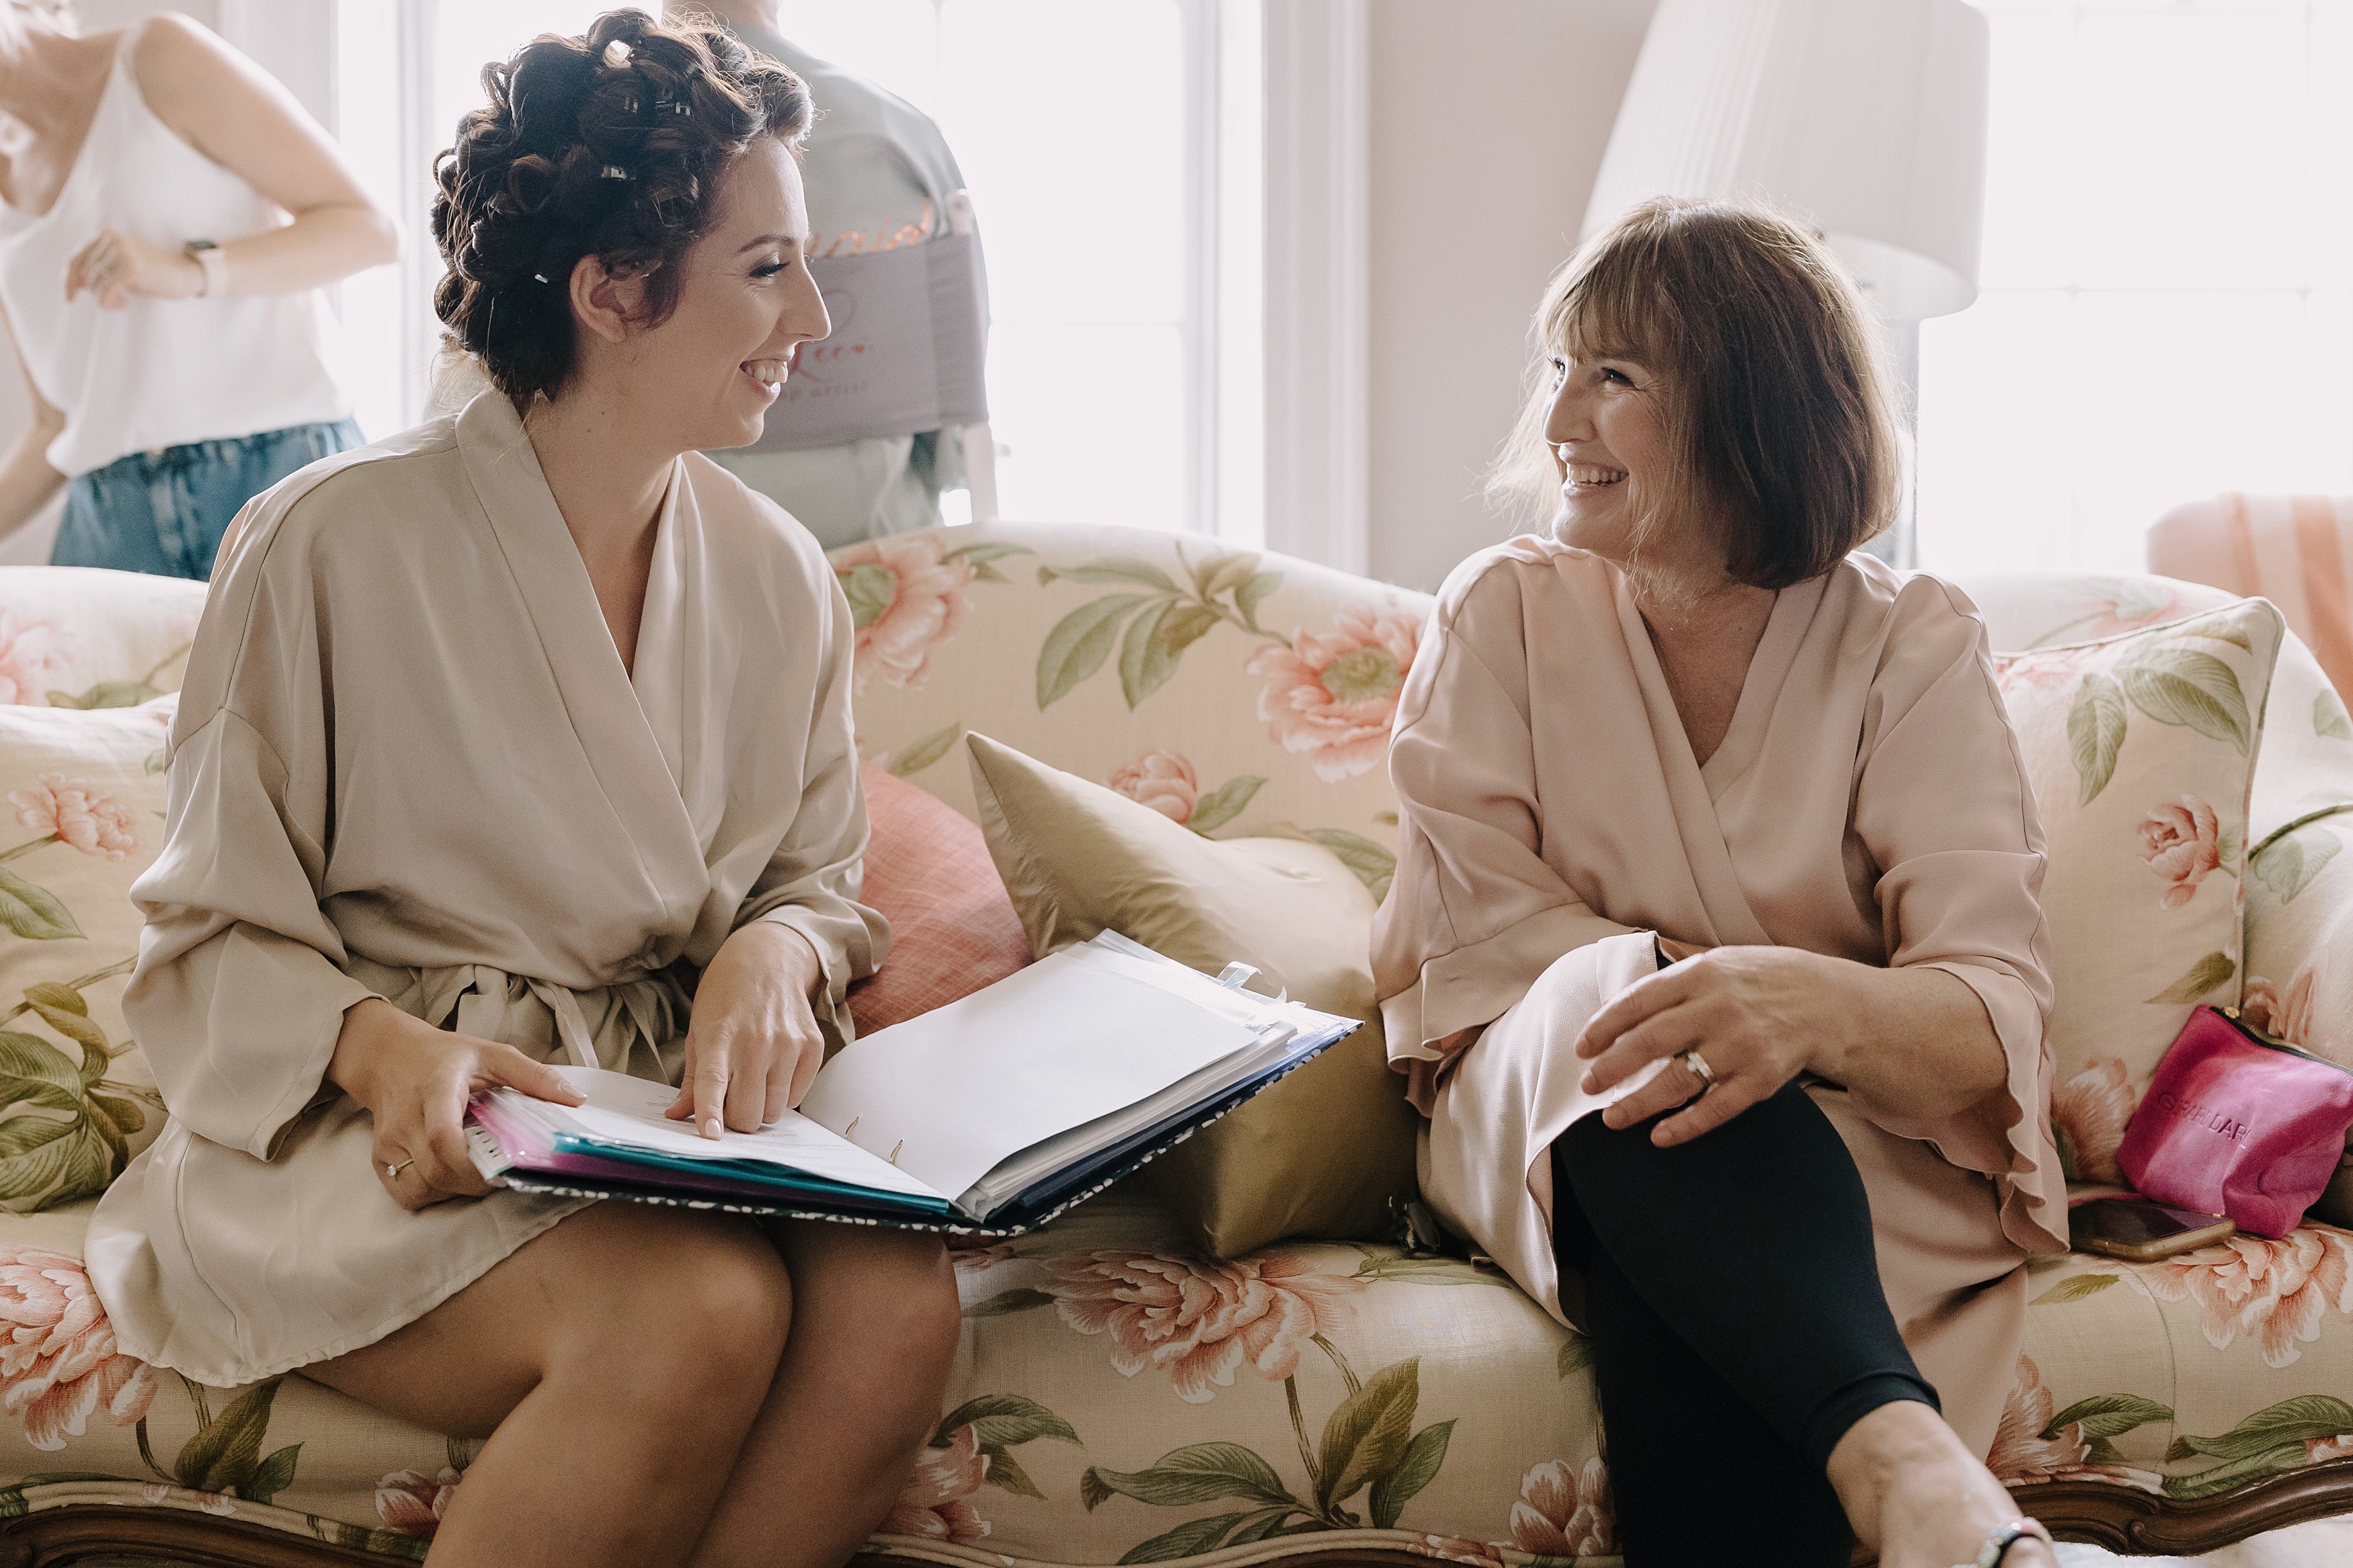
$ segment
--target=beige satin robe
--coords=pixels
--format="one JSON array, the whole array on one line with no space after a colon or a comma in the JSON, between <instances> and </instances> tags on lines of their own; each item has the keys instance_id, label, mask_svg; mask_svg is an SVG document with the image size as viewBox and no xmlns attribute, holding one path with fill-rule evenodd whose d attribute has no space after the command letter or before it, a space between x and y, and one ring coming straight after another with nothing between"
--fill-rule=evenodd
<instances>
[{"instance_id":1,"label":"beige satin robe","mask_svg":"<svg viewBox=\"0 0 2353 1568\"><path fill-rule=\"evenodd\" d=\"M87 1242L90 1270L125 1352L215 1384L245 1383L367 1344L423 1314L582 1204L506 1192L405 1213L372 1171L370 1117L322 1079L346 1007L377 994L430 1022L513 1043L536 1057L676 1080L688 1005L672 964L705 965L732 931L755 919L787 924L812 942L826 973L818 1017L836 1045L850 1033L845 987L881 962L888 931L857 900L867 827L850 725L853 624L821 550L786 513L697 454L675 466L659 526L633 675L621 664L584 566L511 404L485 394L459 415L312 466L259 499L206 604L173 728L166 847L133 890L149 920L125 1009L172 1113L168 1130L103 1196Z\"/></svg>"},{"instance_id":2,"label":"beige satin robe","mask_svg":"<svg viewBox=\"0 0 2353 1568\"><path fill-rule=\"evenodd\" d=\"M1423 1152L1424 1195L1557 1318L1567 1322L1550 1247L1550 1142L1619 1094L1585 1096L1572 1043L1593 1012L1654 965L1652 932L1706 946L1777 943L1876 964L1936 966L1968 984L1986 1006L2010 1063L2007 1088L1964 1113L1941 1119L1868 1116L1835 1086L1810 1086L1853 1153L1871 1197L1880 1268L1898 1325L1959 1432L1983 1452L1990 1445L2022 1333L2026 1253L2064 1248L2063 1185L2048 1126L2048 941L2039 904L2044 841L1972 605L1951 586L1858 556L1778 595L1723 744L1699 766L1623 576L1596 556L1525 538L1473 557L1445 585L1400 700L1389 762L1401 809L1399 868L1374 927L1375 968L1391 1055L1430 1119ZM1479 1025L1484 1030L1451 1058L1436 1042Z\"/></svg>"}]
</instances>

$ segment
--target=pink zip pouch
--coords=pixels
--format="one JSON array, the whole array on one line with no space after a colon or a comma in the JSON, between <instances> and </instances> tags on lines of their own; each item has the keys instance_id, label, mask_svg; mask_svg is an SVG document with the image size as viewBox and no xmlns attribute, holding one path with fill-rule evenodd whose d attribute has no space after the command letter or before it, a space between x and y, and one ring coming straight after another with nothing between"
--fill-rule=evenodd
<instances>
[{"instance_id":1,"label":"pink zip pouch","mask_svg":"<svg viewBox=\"0 0 2353 1568\"><path fill-rule=\"evenodd\" d=\"M2276 1238L2294 1229L2334 1174L2353 1121L2353 1071L2259 1037L2211 1006L2196 1008L2159 1066L2128 1124L2116 1156L2122 1173L2142 1195L2173 1206L2227 1215L2244 1232Z\"/></svg>"}]
</instances>

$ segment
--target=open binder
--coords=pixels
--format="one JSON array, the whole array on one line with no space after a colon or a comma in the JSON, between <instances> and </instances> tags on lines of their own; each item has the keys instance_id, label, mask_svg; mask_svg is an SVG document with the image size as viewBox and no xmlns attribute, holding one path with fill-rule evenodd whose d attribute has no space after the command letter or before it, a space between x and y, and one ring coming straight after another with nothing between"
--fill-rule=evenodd
<instances>
[{"instance_id":1,"label":"open binder","mask_svg":"<svg viewBox=\"0 0 2353 1568\"><path fill-rule=\"evenodd\" d=\"M1215 980L1108 931L959 1001L852 1042L822 1068L800 1109L757 1131L710 1140L663 1115L676 1090L662 1084L596 1068L559 1068L587 1101L567 1108L501 1087L473 1101L468 1131L475 1163L488 1179L522 1191L1007 1237L1041 1226L1250 1099L1354 1031L1358 1022L1242 989L1256 972L1237 963Z\"/></svg>"}]
</instances>

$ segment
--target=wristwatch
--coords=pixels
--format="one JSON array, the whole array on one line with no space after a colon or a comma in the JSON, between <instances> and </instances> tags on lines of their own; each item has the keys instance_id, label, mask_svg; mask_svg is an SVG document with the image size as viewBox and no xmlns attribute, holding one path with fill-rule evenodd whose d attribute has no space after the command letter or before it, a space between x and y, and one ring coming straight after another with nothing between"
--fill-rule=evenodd
<instances>
[{"instance_id":1,"label":"wristwatch","mask_svg":"<svg viewBox=\"0 0 2353 1568\"><path fill-rule=\"evenodd\" d=\"M184 253L200 265L202 281L196 298L207 298L226 292L227 270L227 257L216 242L206 239L193 239L184 245Z\"/></svg>"}]
</instances>

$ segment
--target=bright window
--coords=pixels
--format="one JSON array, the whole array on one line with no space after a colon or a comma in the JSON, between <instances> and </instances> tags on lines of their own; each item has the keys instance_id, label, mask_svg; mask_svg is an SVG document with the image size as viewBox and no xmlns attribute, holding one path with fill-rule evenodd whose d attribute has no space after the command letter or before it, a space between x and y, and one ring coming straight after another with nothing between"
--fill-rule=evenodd
<instances>
[{"instance_id":1,"label":"bright window","mask_svg":"<svg viewBox=\"0 0 2353 1568\"><path fill-rule=\"evenodd\" d=\"M1990 142L1981 296L1971 309L1921 328L1919 546L1921 564L1937 571L2140 571L2142 531L2172 504L2224 490L2353 492L2353 5L2344 0L1977 0L1992 24Z\"/></svg>"},{"instance_id":2,"label":"bright window","mask_svg":"<svg viewBox=\"0 0 2353 1568\"><path fill-rule=\"evenodd\" d=\"M873 79L940 123L971 190L987 258L992 308L988 378L1001 512L1008 518L1122 522L1248 535L1258 524L1246 507L1220 506L1219 435L1233 447L1232 420L1219 421L1220 343L1232 344L1232 320L1252 304L1219 280L1250 281L1219 239L1219 167L1250 167L1257 81L1243 82L1251 117L1221 110L1221 19L1229 33L1257 18L1230 0L810 0L786 7L786 32L800 47ZM480 68L542 31L580 32L607 5L589 0L339 0L340 87L345 144L410 232L403 268L348 303L363 365L379 366L364 394L363 422L375 435L419 416L437 328L427 297L440 268L429 237L429 158L448 142L459 114L480 101ZM1249 357L1228 347L1225 380Z\"/></svg>"}]
</instances>

